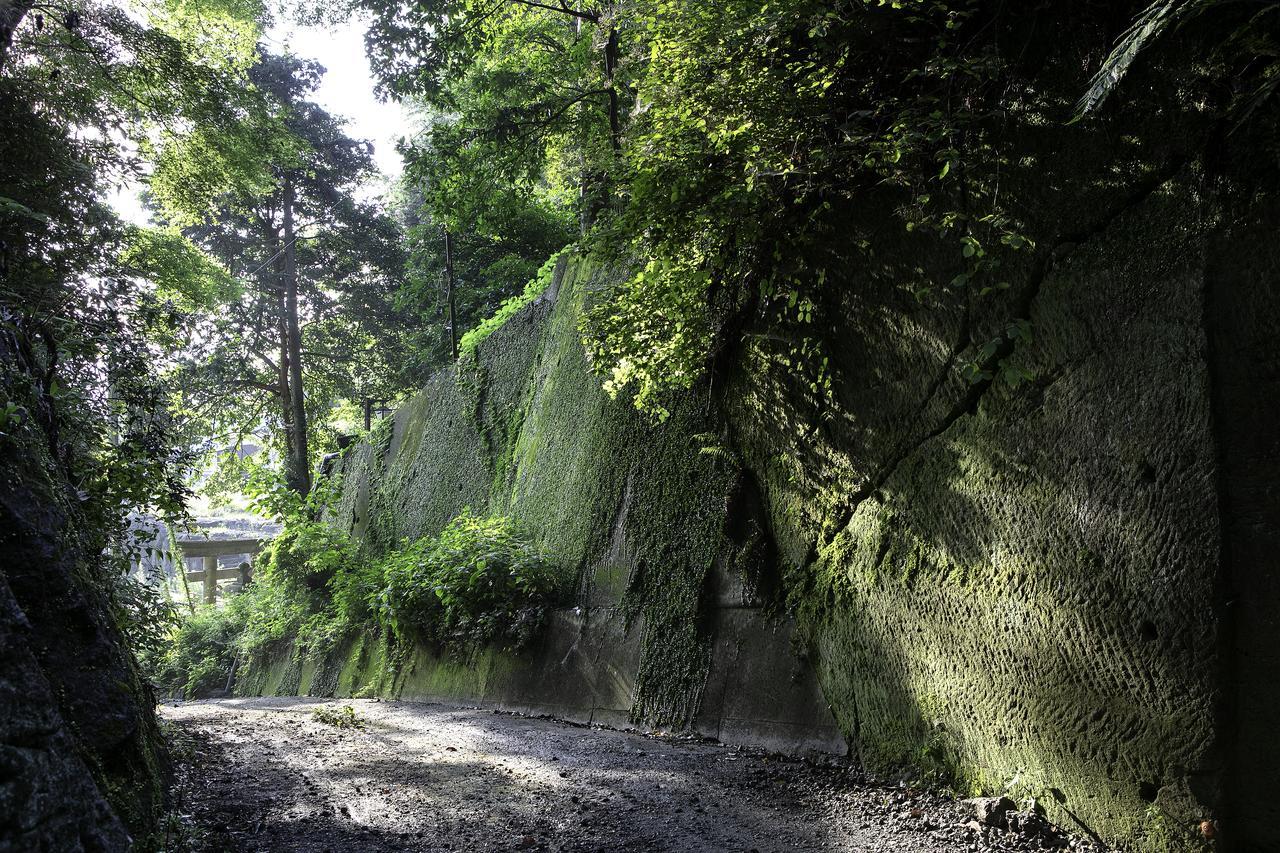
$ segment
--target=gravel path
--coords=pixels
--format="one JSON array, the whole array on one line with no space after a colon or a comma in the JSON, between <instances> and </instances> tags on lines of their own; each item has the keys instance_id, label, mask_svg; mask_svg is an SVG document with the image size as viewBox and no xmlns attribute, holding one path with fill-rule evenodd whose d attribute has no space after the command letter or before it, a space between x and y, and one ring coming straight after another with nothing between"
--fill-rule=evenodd
<instances>
[{"instance_id":1,"label":"gravel path","mask_svg":"<svg viewBox=\"0 0 1280 853\"><path fill-rule=\"evenodd\" d=\"M845 766L822 766L704 742L656 737L482 710L427 704L355 700L335 702L301 699L232 699L165 706L163 716L173 724L179 759L178 804L195 849L227 851L493 851L516 850L593 851L928 851L1015 850L1090 846L1054 833L1015 834L971 824L972 807L924 792L870 783ZM340 727L317 720L316 710L338 711L350 704L363 728Z\"/></svg>"}]
</instances>

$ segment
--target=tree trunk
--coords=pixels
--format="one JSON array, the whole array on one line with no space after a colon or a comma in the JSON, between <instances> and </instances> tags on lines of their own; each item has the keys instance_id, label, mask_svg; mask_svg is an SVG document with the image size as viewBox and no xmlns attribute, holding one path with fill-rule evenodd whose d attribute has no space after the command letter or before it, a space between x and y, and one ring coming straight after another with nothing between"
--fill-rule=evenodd
<instances>
[{"instance_id":1,"label":"tree trunk","mask_svg":"<svg viewBox=\"0 0 1280 853\"><path fill-rule=\"evenodd\" d=\"M581 193L583 202L580 225L584 235L601 213L610 203L612 197L611 172L621 154L621 127L620 102L615 80L619 46L619 38L617 28L610 25L603 47L603 63L604 81L607 98L606 108L609 130L612 161L602 173L584 169Z\"/></svg>"},{"instance_id":2,"label":"tree trunk","mask_svg":"<svg viewBox=\"0 0 1280 853\"><path fill-rule=\"evenodd\" d=\"M34 0L0 0L0 71L3 71L12 45L14 34L24 18L34 5Z\"/></svg>"},{"instance_id":3,"label":"tree trunk","mask_svg":"<svg viewBox=\"0 0 1280 853\"><path fill-rule=\"evenodd\" d=\"M295 199L292 176L287 176L283 188L284 289L285 304L286 346L288 353L288 378L293 439L290 456L286 465L286 475L289 486L304 496L311 490L309 463L308 430L306 415L301 354L301 339L298 308L298 284L293 209Z\"/></svg>"},{"instance_id":4,"label":"tree trunk","mask_svg":"<svg viewBox=\"0 0 1280 853\"><path fill-rule=\"evenodd\" d=\"M608 94L608 117L610 129L610 142L615 159L621 150L620 108L618 95L615 84L615 74L618 57L618 33L616 27L611 27L604 48L605 81Z\"/></svg>"},{"instance_id":5,"label":"tree trunk","mask_svg":"<svg viewBox=\"0 0 1280 853\"><path fill-rule=\"evenodd\" d=\"M285 267L279 232L274 226L274 214L268 235L268 247L272 258L269 291L269 297L274 308L274 320L279 349L275 378L277 402L283 428L284 456L286 472L294 454L294 446L289 375L290 364L286 318L285 286Z\"/></svg>"},{"instance_id":6,"label":"tree trunk","mask_svg":"<svg viewBox=\"0 0 1280 853\"><path fill-rule=\"evenodd\" d=\"M277 332L280 342L279 364L277 374L277 394L283 428L284 444L284 455L287 480L289 467L292 463L295 448L289 376L289 350L287 342L287 329L285 321L285 309L283 288L277 295Z\"/></svg>"},{"instance_id":7,"label":"tree trunk","mask_svg":"<svg viewBox=\"0 0 1280 853\"><path fill-rule=\"evenodd\" d=\"M455 362L458 357L458 342L456 322L456 300L452 259L452 241L450 233L446 227L444 234L445 244L445 269L447 292L448 318L452 358Z\"/></svg>"}]
</instances>

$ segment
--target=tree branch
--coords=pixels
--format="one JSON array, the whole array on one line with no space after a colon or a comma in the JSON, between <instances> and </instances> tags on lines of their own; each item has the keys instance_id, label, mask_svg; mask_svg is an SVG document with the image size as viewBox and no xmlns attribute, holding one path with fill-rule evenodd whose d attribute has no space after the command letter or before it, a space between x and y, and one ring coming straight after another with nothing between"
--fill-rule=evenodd
<instances>
[{"instance_id":1,"label":"tree branch","mask_svg":"<svg viewBox=\"0 0 1280 853\"><path fill-rule=\"evenodd\" d=\"M569 7L563 3L557 6L536 2L536 0L510 0L510 2L529 7L547 10L564 14L594 23L598 23L599 18L597 14L593 13L580 11Z\"/></svg>"}]
</instances>

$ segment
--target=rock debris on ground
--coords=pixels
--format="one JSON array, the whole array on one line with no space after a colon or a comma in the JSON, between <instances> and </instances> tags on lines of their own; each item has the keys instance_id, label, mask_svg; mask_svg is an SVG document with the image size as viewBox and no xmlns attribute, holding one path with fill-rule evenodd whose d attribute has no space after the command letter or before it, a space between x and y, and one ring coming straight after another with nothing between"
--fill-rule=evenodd
<instances>
[{"instance_id":1,"label":"rock debris on ground","mask_svg":"<svg viewBox=\"0 0 1280 853\"><path fill-rule=\"evenodd\" d=\"M165 706L163 716L173 724L179 759L176 830L190 849L213 851L333 851L713 851L903 851L1009 851L1063 849L1089 853L1095 846L1051 827L1025 807L1007 801L963 802L903 784L877 783L842 763L814 763L697 740L653 736L484 710L428 704L355 700L334 702L277 698L220 700Z\"/></svg>"}]
</instances>

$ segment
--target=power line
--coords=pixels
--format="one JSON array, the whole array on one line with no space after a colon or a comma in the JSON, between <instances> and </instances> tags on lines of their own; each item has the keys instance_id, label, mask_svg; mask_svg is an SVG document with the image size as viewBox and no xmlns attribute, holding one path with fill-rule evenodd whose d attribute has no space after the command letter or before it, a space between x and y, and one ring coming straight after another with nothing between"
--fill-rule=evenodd
<instances>
[{"instance_id":1,"label":"power line","mask_svg":"<svg viewBox=\"0 0 1280 853\"><path fill-rule=\"evenodd\" d=\"M245 278L250 278L256 275L281 255L285 251L296 242L301 235L296 233L293 238L252 272L246 274Z\"/></svg>"}]
</instances>

